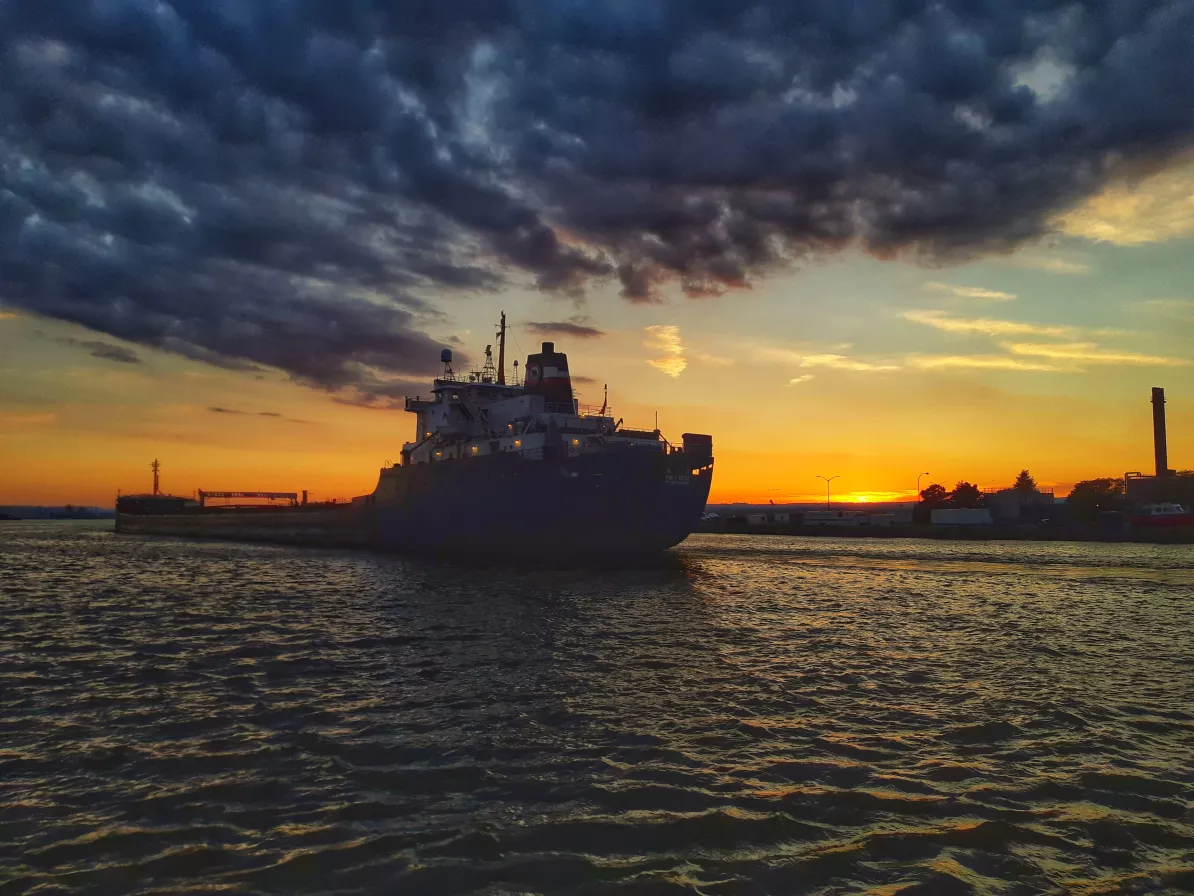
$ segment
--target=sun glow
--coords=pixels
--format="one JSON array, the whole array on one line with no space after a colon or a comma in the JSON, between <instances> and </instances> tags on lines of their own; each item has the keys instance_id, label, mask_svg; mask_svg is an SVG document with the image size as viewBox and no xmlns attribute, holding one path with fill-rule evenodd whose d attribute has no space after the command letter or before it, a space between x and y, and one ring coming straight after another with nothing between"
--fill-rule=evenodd
<instances>
[{"instance_id":1,"label":"sun glow","mask_svg":"<svg viewBox=\"0 0 1194 896\"><path fill-rule=\"evenodd\" d=\"M844 493L839 499L844 503L872 504L897 503L909 501L914 499L910 492L888 491L870 491L862 492Z\"/></svg>"}]
</instances>

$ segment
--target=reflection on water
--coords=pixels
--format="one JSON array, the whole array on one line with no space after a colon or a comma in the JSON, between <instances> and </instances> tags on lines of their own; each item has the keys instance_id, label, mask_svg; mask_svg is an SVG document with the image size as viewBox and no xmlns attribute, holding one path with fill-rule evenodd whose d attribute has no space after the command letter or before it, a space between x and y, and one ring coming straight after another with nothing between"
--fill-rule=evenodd
<instances>
[{"instance_id":1,"label":"reflection on water","mask_svg":"<svg viewBox=\"0 0 1194 896\"><path fill-rule=\"evenodd\" d=\"M103 523L15 524L0 528L0 860L17 892L177 892L186 886L233 892L901 892L1178 892L1194 889L1194 636L1194 553L1188 548L1133 545L883 541L696 536L661 563L632 569L511 571L372 554L115 537Z\"/></svg>"}]
</instances>

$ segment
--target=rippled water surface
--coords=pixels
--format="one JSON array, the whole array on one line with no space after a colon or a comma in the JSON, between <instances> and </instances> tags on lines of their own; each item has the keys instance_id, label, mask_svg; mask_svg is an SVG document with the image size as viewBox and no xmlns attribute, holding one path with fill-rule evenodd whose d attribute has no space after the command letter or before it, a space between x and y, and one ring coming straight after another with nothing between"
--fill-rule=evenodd
<instances>
[{"instance_id":1,"label":"rippled water surface","mask_svg":"<svg viewBox=\"0 0 1194 896\"><path fill-rule=\"evenodd\" d=\"M1188 547L694 536L654 569L565 571L469 568L387 555L116 537L109 523L0 523L0 892L453 893L1082 893L1194 892L1194 552Z\"/></svg>"}]
</instances>

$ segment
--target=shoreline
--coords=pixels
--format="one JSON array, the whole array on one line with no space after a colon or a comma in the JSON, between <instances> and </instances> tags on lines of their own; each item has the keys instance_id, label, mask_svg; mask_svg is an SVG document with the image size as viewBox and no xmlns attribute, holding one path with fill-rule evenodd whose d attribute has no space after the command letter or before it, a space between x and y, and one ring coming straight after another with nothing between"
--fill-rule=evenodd
<instances>
[{"instance_id":1,"label":"shoreline","mask_svg":"<svg viewBox=\"0 0 1194 896\"><path fill-rule=\"evenodd\" d=\"M753 535L782 535L814 537L873 538L881 539L912 538L936 540L981 541L1050 541L1194 545L1194 527L1108 530L1095 526L1035 527L991 526L938 526L918 524L882 526L859 525L847 526L788 524L727 525L725 520L702 522L694 532L704 534Z\"/></svg>"}]
</instances>

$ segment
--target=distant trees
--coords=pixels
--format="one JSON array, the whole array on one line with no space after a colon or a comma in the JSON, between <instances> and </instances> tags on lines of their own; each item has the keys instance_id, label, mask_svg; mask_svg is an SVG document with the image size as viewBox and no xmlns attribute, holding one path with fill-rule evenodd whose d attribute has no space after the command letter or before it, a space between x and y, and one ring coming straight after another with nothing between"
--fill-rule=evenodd
<instances>
[{"instance_id":1,"label":"distant trees","mask_svg":"<svg viewBox=\"0 0 1194 896\"><path fill-rule=\"evenodd\" d=\"M947 506L949 498L949 493L943 485L934 482L920 492L921 501L913 509L913 519L916 524L928 524L931 519L931 513L933 509Z\"/></svg>"},{"instance_id":2,"label":"distant trees","mask_svg":"<svg viewBox=\"0 0 1194 896\"><path fill-rule=\"evenodd\" d=\"M940 484L934 483L925 488L920 494L923 503L930 507L941 507L948 503L950 495L946 488Z\"/></svg>"},{"instance_id":3,"label":"distant trees","mask_svg":"<svg viewBox=\"0 0 1194 896\"><path fill-rule=\"evenodd\" d=\"M1126 505L1124 498L1126 491L1124 480L1116 478L1097 478L1076 483L1067 499L1070 520L1088 522L1097 522L1101 513L1121 509Z\"/></svg>"},{"instance_id":4,"label":"distant trees","mask_svg":"<svg viewBox=\"0 0 1194 896\"><path fill-rule=\"evenodd\" d=\"M1067 499L1068 516L1072 521L1091 523L1098 522L1101 514L1111 511L1126 511L1130 508L1125 479L1107 477L1082 481L1075 484ZM1194 471L1186 470L1162 478L1156 481L1144 500L1179 503L1187 506L1194 505Z\"/></svg>"},{"instance_id":5,"label":"distant trees","mask_svg":"<svg viewBox=\"0 0 1194 896\"><path fill-rule=\"evenodd\" d=\"M978 486L965 481L959 481L952 491L946 489L943 485L936 483L930 485L920 493L922 504L930 508L952 507L969 509L980 506L983 499L982 491Z\"/></svg>"},{"instance_id":6,"label":"distant trees","mask_svg":"<svg viewBox=\"0 0 1194 896\"><path fill-rule=\"evenodd\" d=\"M1023 469L1018 475L1013 485L1013 489L1020 492L1031 492L1036 491L1037 487L1036 481L1027 469Z\"/></svg>"},{"instance_id":7,"label":"distant trees","mask_svg":"<svg viewBox=\"0 0 1194 896\"><path fill-rule=\"evenodd\" d=\"M958 508L969 509L978 507L983 498L982 492L978 486L965 481L959 481L950 495L950 501L953 506Z\"/></svg>"}]
</instances>

